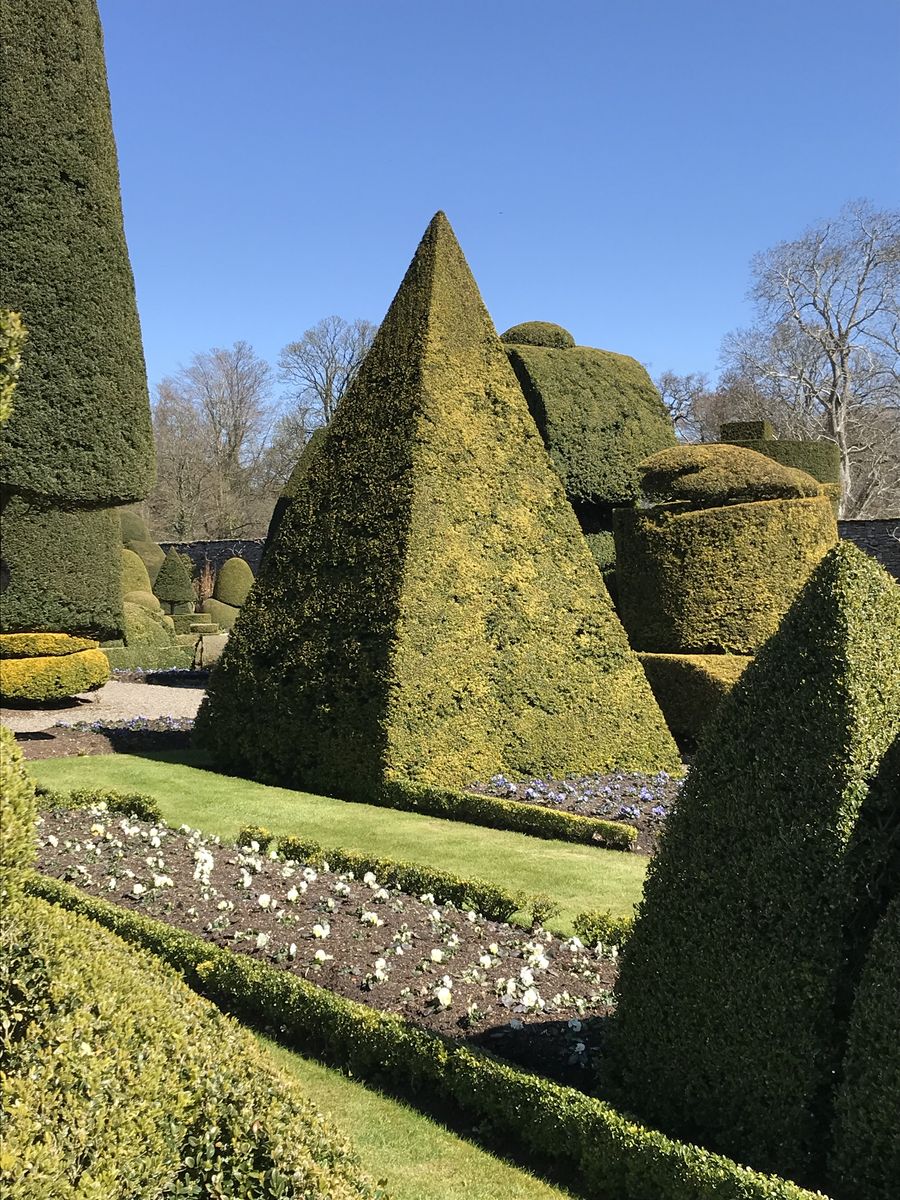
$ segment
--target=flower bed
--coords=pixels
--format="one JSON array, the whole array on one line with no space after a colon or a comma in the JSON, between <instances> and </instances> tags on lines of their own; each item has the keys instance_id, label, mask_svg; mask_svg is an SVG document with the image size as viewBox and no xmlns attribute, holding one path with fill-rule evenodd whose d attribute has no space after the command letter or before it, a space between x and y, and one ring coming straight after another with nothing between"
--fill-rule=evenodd
<instances>
[{"instance_id":1,"label":"flower bed","mask_svg":"<svg viewBox=\"0 0 900 1200\"><path fill-rule=\"evenodd\" d=\"M42 872L199 935L213 943L264 961L336 992L444 1034L485 1044L519 1061L541 1061L551 1076L577 1083L591 1077L599 1049L604 1017L610 1013L617 952L615 947L587 947L577 938L561 939L538 927L531 932L448 902L438 905L433 894L410 895L370 872L335 871L260 852L258 845L228 847L193 830L144 821L97 806L44 812L38 829L38 867Z\"/></svg>"}]
</instances>

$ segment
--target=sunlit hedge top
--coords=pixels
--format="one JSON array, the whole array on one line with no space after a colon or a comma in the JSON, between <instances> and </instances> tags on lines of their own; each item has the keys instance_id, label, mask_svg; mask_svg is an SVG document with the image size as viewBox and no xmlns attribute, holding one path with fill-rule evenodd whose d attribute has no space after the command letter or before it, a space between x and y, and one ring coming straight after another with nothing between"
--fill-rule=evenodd
<instances>
[{"instance_id":1,"label":"sunlit hedge top","mask_svg":"<svg viewBox=\"0 0 900 1200\"><path fill-rule=\"evenodd\" d=\"M651 456L639 464L641 491L645 500L652 504L678 502L694 507L720 506L766 500L791 499L820 495L819 483L804 472L784 466L757 452L732 445L716 444L675 446Z\"/></svg>"},{"instance_id":2,"label":"sunlit hedge top","mask_svg":"<svg viewBox=\"0 0 900 1200\"><path fill-rule=\"evenodd\" d=\"M94 0L6 0L0 8L2 118L0 122L0 211L4 215L0 248L0 305L18 310L28 331L13 414L6 428L2 452L4 482L22 492L84 504L114 504L145 496L153 479L153 446L146 378L132 274L124 236L115 145L113 140L100 23Z\"/></svg>"},{"instance_id":3,"label":"sunlit hedge top","mask_svg":"<svg viewBox=\"0 0 900 1200\"><path fill-rule=\"evenodd\" d=\"M574 347L576 343L574 337L562 327L553 323L538 321L531 321L518 324L510 328L500 336L503 343L521 344L562 349Z\"/></svg>"}]
</instances>

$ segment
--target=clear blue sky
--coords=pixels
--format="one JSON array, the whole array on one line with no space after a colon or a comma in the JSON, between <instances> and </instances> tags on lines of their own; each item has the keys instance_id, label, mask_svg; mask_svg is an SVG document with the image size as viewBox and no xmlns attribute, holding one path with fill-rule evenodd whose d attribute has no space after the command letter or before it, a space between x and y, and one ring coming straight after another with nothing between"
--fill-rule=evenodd
<instances>
[{"instance_id":1,"label":"clear blue sky","mask_svg":"<svg viewBox=\"0 0 900 1200\"><path fill-rule=\"evenodd\" d=\"M631 354L658 371L715 370L721 336L750 319L746 297L750 256L835 213L848 198L868 197L881 208L900 204L898 100L900 5L892 0L533 0L100 0L129 245L134 269L151 387L197 352L244 338L273 363L281 346L329 313L380 321L432 213L442 207L452 222L498 330L534 318L567 326L578 342Z\"/></svg>"}]
</instances>

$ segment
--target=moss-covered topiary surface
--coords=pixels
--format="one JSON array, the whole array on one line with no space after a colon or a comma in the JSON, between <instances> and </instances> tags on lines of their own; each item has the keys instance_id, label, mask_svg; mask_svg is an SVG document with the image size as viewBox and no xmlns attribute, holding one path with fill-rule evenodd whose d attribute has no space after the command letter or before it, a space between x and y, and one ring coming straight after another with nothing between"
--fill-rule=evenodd
<instances>
[{"instance_id":1,"label":"moss-covered topiary surface","mask_svg":"<svg viewBox=\"0 0 900 1200\"><path fill-rule=\"evenodd\" d=\"M345 396L276 539L213 675L196 733L225 768L334 795L364 798L392 783L456 787L493 774L602 770L612 765L638 769L679 768L677 752L547 458L447 218L439 213L431 223L358 376Z\"/></svg>"},{"instance_id":2,"label":"moss-covered topiary surface","mask_svg":"<svg viewBox=\"0 0 900 1200\"><path fill-rule=\"evenodd\" d=\"M856 957L844 931L860 915L872 919L866 896L890 852L883 834L896 810L896 794L869 792L869 785L900 727L900 591L880 566L850 544L840 543L820 564L769 641L762 647L707 728L658 854L648 872L643 901L621 968L616 1038L622 1096L643 1119L762 1169L775 1170L801 1182L823 1179L832 1082L842 1051L841 996Z\"/></svg>"}]
</instances>

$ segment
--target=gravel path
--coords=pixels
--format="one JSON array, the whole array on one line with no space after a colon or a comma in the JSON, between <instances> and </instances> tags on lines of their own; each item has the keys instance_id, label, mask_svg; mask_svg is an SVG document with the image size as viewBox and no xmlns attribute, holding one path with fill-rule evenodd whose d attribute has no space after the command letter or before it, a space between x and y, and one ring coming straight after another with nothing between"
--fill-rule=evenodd
<instances>
[{"instance_id":1,"label":"gravel path","mask_svg":"<svg viewBox=\"0 0 900 1200\"><path fill-rule=\"evenodd\" d=\"M126 720L139 716L151 718L167 717L193 718L205 693L202 687L168 686L112 680L96 691L56 705L32 709L5 707L0 708L0 722L15 732L39 732L60 723Z\"/></svg>"}]
</instances>

